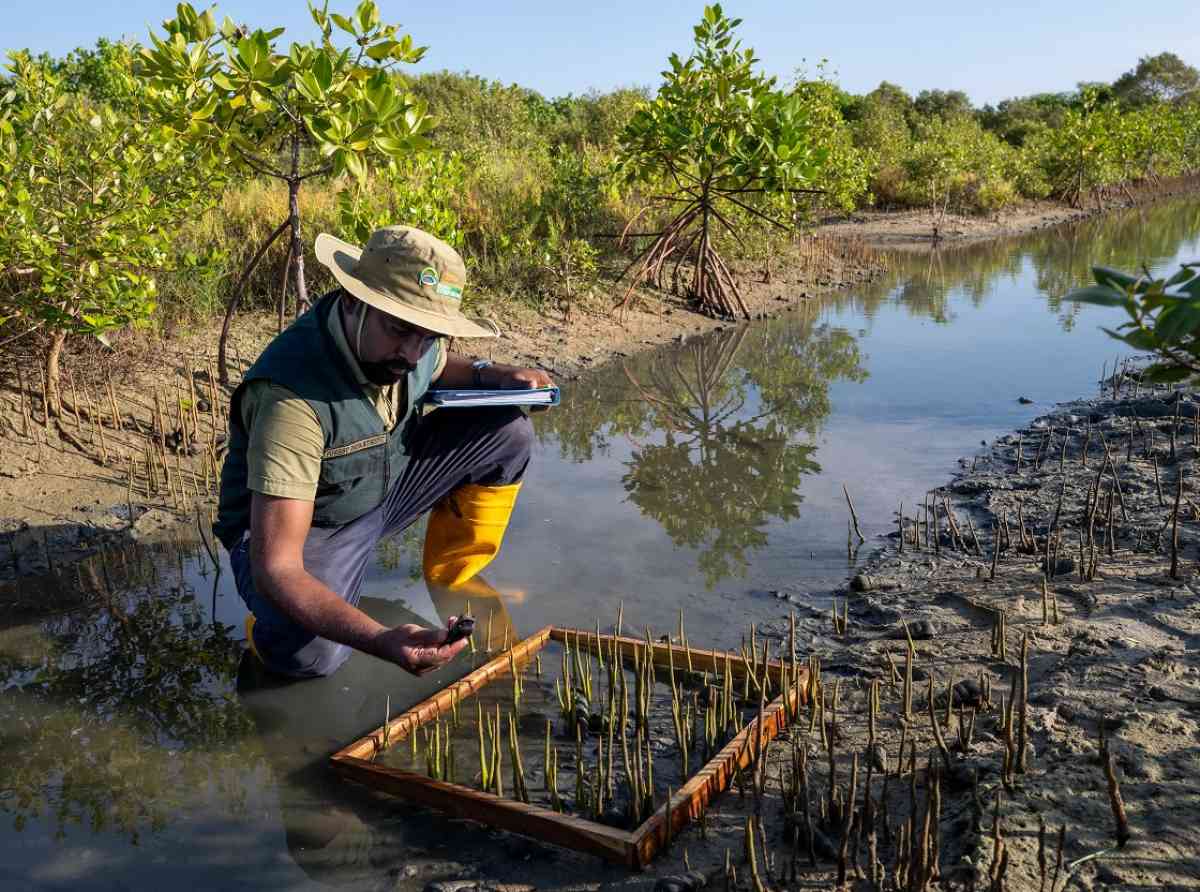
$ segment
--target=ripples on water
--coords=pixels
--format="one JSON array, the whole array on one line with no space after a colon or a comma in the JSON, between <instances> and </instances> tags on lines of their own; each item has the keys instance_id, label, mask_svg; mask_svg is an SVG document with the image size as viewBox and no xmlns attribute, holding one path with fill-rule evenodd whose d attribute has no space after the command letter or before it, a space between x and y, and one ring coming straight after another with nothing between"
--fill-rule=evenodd
<instances>
[{"instance_id":1,"label":"ripples on water","mask_svg":"<svg viewBox=\"0 0 1200 892\"><path fill-rule=\"evenodd\" d=\"M891 530L898 502L914 503L954 472L956 459L1063 400L1094 393L1101 365L1124 352L1098 328L1121 321L1112 311L1061 302L1061 294L1087 279L1091 264L1163 270L1200 256L1200 203L1184 200L1020 239L897 259L884 279L767 322L736 326L603 368L564 388L563 407L537 417L539 445L505 548L472 595L521 635L548 623L607 625L622 600L628 625L670 629L684 606L693 644L732 646L748 623L778 616L777 590L817 605L862 555L848 557L843 482L850 487L868 541ZM325 769L324 756L381 721L385 695L395 711L421 699L466 665L417 681L361 655L332 679L271 688L241 669L241 607L227 569L217 579L204 553L191 546L156 549L130 546L40 580L23 580L0 593L0 888L155 888L183 880L198 888L304 888L318 882L356 888L422 887L449 859L481 860L523 882L561 874L567 856L428 816L337 784ZM420 526L382 548L364 587L364 606L384 623L432 622L462 607L430 596L418 578ZM570 868L604 878L604 869L585 859Z\"/></svg>"}]
</instances>

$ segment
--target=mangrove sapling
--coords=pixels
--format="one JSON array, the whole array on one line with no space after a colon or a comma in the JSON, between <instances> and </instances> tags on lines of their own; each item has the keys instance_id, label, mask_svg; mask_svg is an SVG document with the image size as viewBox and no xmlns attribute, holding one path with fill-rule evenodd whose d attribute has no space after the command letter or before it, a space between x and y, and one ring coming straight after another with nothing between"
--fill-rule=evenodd
<instances>
[{"instance_id":1,"label":"mangrove sapling","mask_svg":"<svg viewBox=\"0 0 1200 892\"><path fill-rule=\"evenodd\" d=\"M770 216L766 203L776 196L789 197L809 190L802 188L818 171L824 159L810 142L806 108L798 95L777 90L773 79L756 73L753 51L743 51L733 32L741 20L726 18L719 5L706 6L702 21L695 27L695 49L685 61L674 56L655 100L636 112L619 136L618 169L627 183L668 183L669 193L655 199L672 207L673 219L659 231L647 233L622 232L622 241L638 235L652 239L624 272L632 277L619 306L627 308L637 282L646 281L661 289L666 266L691 260L694 266L687 293L703 310L724 316L749 315L731 274L714 245L712 229L717 224L738 241L741 235L724 213L732 206L775 227L790 230L787 224ZM721 133L719 141L708 138L711 133Z\"/></svg>"},{"instance_id":2,"label":"mangrove sapling","mask_svg":"<svg viewBox=\"0 0 1200 892\"><path fill-rule=\"evenodd\" d=\"M1052 430L1045 433L1039 443L1038 449L1036 453L1034 464L1034 471L1040 470L1042 458L1052 435Z\"/></svg>"},{"instance_id":3,"label":"mangrove sapling","mask_svg":"<svg viewBox=\"0 0 1200 892\"><path fill-rule=\"evenodd\" d=\"M957 715L958 719L957 730L957 735L960 752L965 756L970 754L975 726L976 712L974 708L968 710L960 703Z\"/></svg>"},{"instance_id":4,"label":"mangrove sapling","mask_svg":"<svg viewBox=\"0 0 1200 892\"><path fill-rule=\"evenodd\" d=\"M906 722L912 719L913 669L914 650L910 645L906 651L903 694L903 703L904 709L903 716Z\"/></svg>"},{"instance_id":5,"label":"mangrove sapling","mask_svg":"<svg viewBox=\"0 0 1200 892\"><path fill-rule=\"evenodd\" d=\"M748 815L745 820L744 835L744 843L745 859L749 866L754 892L767 892L760 876L756 852L755 831L755 818Z\"/></svg>"},{"instance_id":6,"label":"mangrove sapling","mask_svg":"<svg viewBox=\"0 0 1200 892\"><path fill-rule=\"evenodd\" d=\"M1018 731L1016 761L1014 768L1017 773L1024 773L1026 769L1028 695L1029 674L1028 669L1029 660L1028 655L1028 631L1022 634L1021 661L1019 680L1019 695L1020 701L1018 713Z\"/></svg>"},{"instance_id":7,"label":"mangrove sapling","mask_svg":"<svg viewBox=\"0 0 1200 892\"><path fill-rule=\"evenodd\" d=\"M981 556L984 554L981 546L969 512L966 516L968 528L971 534L974 554Z\"/></svg>"},{"instance_id":8,"label":"mangrove sapling","mask_svg":"<svg viewBox=\"0 0 1200 892\"><path fill-rule=\"evenodd\" d=\"M1177 490L1171 517L1171 560L1170 577L1174 579L1179 579L1179 547L1178 522L1180 503L1182 498L1184 470L1180 465L1177 475Z\"/></svg>"},{"instance_id":9,"label":"mangrove sapling","mask_svg":"<svg viewBox=\"0 0 1200 892\"><path fill-rule=\"evenodd\" d=\"M508 717L508 724L511 771L515 795L524 803L529 803L529 796L526 784L523 762L521 755L519 737L516 730L515 712L510 711Z\"/></svg>"},{"instance_id":10,"label":"mangrove sapling","mask_svg":"<svg viewBox=\"0 0 1200 892\"><path fill-rule=\"evenodd\" d=\"M1099 724L1100 732L1099 748L1101 764L1104 772L1107 785L1111 808L1113 812L1116 828L1115 832L1118 848L1124 847L1131 837L1131 833L1118 779L1115 772L1112 755L1108 745L1108 739L1105 732L1106 719L1102 717Z\"/></svg>"},{"instance_id":11,"label":"mangrove sapling","mask_svg":"<svg viewBox=\"0 0 1200 892\"><path fill-rule=\"evenodd\" d=\"M855 535L856 535L860 544L866 541L860 530L857 514L845 483L842 484L843 491L848 507Z\"/></svg>"},{"instance_id":12,"label":"mangrove sapling","mask_svg":"<svg viewBox=\"0 0 1200 892\"><path fill-rule=\"evenodd\" d=\"M946 516L953 546L956 549L965 552L966 548L965 540L962 535L955 518L954 512L951 509L947 496L943 492L942 497L942 502L943 510Z\"/></svg>"},{"instance_id":13,"label":"mangrove sapling","mask_svg":"<svg viewBox=\"0 0 1200 892\"><path fill-rule=\"evenodd\" d=\"M941 730L935 710L934 688L932 674L928 679L928 713L938 750L948 771L950 767L950 754ZM952 700L952 686L948 695Z\"/></svg>"},{"instance_id":14,"label":"mangrove sapling","mask_svg":"<svg viewBox=\"0 0 1200 892\"><path fill-rule=\"evenodd\" d=\"M843 804L843 811L840 846L838 851L837 884L839 888L845 886L847 871L847 857L852 835L852 826L855 820L856 814L855 804L857 796L858 776L859 771L858 754L853 753L848 798Z\"/></svg>"},{"instance_id":15,"label":"mangrove sapling","mask_svg":"<svg viewBox=\"0 0 1200 892\"><path fill-rule=\"evenodd\" d=\"M1008 616L1002 607L997 607L992 613L991 642L991 656L1002 661L1008 661L1006 643L1008 636Z\"/></svg>"},{"instance_id":16,"label":"mangrove sapling","mask_svg":"<svg viewBox=\"0 0 1200 892\"><path fill-rule=\"evenodd\" d=\"M993 552L989 574L989 580L995 580L999 552L1000 550L1000 541L999 528L994 520L992 526Z\"/></svg>"}]
</instances>

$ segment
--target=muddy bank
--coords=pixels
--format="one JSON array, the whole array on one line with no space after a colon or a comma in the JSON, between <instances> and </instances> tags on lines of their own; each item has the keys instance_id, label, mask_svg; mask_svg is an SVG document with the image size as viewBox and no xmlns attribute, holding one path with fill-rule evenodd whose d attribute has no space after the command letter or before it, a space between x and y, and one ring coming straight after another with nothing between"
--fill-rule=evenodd
<instances>
[{"instance_id":1,"label":"muddy bank","mask_svg":"<svg viewBox=\"0 0 1200 892\"><path fill-rule=\"evenodd\" d=\"M885 211L867 210L855 212L845 219L830 219L818 231L831 236L853 236L872 249L921 252L937 247L949 247L991 239L1017 236L1047 228L1088 219L1111 212L1140 206L1171 197L1195 193L1200 187L1200 177L1191 176L1170 179L1129 188L1105 199L1103 205L1092 204L1077 208L1058 201L1028 201L993 213L965 215L951 213L939 218L928 209Z\"/></svg>"},{"instance_id":2,"label":"muddy bank","mask_svg":"<svg viewBox=\"0 0 1200 892\"><path fill-rule=\"evenodd\" d=\"M856 804L863 809L867 763L877 763L871 788L879 865L888 876L939 878L944 888L988 888L1000 870L1007 890L1058 888L1200 887L1200 577L1200 484L1193 475L1200 439L1200 393L1148 392L1128 377L1117 393L1065 405L971 457L947 487L904 505L904 548L896 531L840 596L848 603L848 630L839 634L830 616L799 608L798 647L822 659L827 728L822 741L821 718L794 733L797 749L807 750L812 814L848 800L854 759L860 763ZM1130 837L1122 847L1101 749L1102 726ZM837 866L827 857L815 871L800 853L799 881L835 882ZM769 797L763 813L778 838L785 830L783 799ZM813 819L836 850L843 825L836 809L832 820ZM774 879L790 878L792 849L779 844ZM774 764L786 779L794 759L788 743L775 748ZM881 697L871 748L868 716L869 693L876 684ZM857 852L864 875L869 875L869 828L863 824ZM911 686L906 684L907 629L912 641ZM782 620L765 634L783 639L788 629ZM933 785L933 820L925 824ZM1063 838L1061 867L1057 866L1059 833Z\"/></svg>"}]
</instances>

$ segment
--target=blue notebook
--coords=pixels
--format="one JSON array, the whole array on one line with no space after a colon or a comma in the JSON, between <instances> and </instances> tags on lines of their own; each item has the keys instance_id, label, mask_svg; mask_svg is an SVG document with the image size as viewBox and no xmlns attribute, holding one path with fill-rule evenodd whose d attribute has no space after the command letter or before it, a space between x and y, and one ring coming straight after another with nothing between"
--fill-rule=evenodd
<instances>
[{"instance_id":1,"label":"blue notebook","mask_svg":"<svg viewBox=\"0 0 1200 892\"><path fill-rule=\"evenodd\" d=\"M496 406L555 406L559 404L560 396L558 387L545 387L526 389L431 389L426 392L423 402L434 407L462 408Z\"/></svg>"}]
</instances>

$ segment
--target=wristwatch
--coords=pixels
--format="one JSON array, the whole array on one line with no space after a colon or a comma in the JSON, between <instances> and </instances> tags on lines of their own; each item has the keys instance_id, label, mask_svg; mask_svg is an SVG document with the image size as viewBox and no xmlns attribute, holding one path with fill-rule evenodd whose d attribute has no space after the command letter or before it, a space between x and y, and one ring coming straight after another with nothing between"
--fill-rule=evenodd
<instances>
[{"instance_id":1,"label":"wristwatch","mask_svg":"<svg viewBox=\"0 0 1200 892\"><path fill-rule=\"evenodd\" d=\"M491 360L481 359L472 362L473 378L473 386L477 389L483 388L482 371L495 363Z\"/></svg>"}]
</instances>

